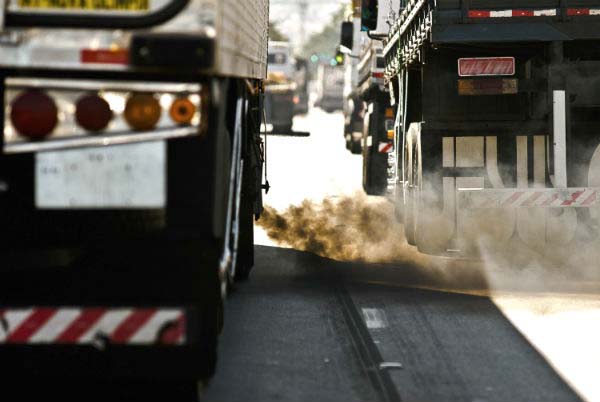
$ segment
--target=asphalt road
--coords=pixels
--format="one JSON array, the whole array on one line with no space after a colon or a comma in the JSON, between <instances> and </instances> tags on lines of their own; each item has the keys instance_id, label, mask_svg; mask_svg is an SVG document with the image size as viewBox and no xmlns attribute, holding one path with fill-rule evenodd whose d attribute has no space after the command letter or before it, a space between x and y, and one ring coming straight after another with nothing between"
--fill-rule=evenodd
<instances>
[{"instance_id":1,"label":"asphalt road","mask_svg":"<svg viewBox=\"0 0 600 402\"><path fill-rule=\"evenodd\" d=\"M257 246L256 266L250 281L239 286L227 302L225 330L220 342L218 372L205 391L203 400L216 402L253 401L412 401L577 401L578 397L509 321L489 298L462 294L402 287L417 280L418 272L407 266L368 266L357 263L341 263L290 249ZM479 282L473 281L479 288L486 285L483 276ZM389 368L381 368L381 363L388 363Z\"/></svg>"}]
</instances>

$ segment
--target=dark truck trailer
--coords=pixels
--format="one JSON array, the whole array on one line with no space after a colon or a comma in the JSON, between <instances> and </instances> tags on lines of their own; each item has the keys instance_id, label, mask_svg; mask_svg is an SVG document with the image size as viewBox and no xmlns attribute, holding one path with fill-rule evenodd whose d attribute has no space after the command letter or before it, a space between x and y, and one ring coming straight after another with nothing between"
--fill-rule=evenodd
<instances>
[{"instance_id":1,"label":"dark truck trailer","mask_svg":"<svg viewBox=\"0 0 600 402\"><path fill-rule=\"evenodd\" d=\"M268 1L198 0L165 2L83 3L18 3L3 12L5 40L0 46L0 82L4 128L0 148L0 275L0 357L4 381L52 381L68 383L76 379L194 381L211 376L215 369L217 338L223 322L223 297L234 278L246 279L253 264L253 218L261 212L261 182L262 156L260 146L261 98L267 63Z\"/></svg>"},{"instance_id":2,"label":"dark truck trailer","mask_svg":"<svg viewBox=\"0 0 600 402\"><path fill-rule=\"evenodd\" d=\"M580 242L598 239L598 192L600 178L600 1L544 1L419 0L402 2L385 43L386 80L397 108L394 163L389 170L398 207L398 216L404 220L407 240L424 252L449 255L477 254L482 246L499 251L518 244L548 253L576 250Z\"/></svg>"}]
</instances>

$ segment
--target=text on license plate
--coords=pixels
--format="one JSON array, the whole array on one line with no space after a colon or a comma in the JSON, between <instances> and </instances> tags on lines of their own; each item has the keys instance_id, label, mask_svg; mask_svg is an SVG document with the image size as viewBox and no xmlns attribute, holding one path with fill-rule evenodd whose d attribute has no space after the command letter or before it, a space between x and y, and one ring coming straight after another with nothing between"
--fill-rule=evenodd
<instances>
[{"instance_id":1,"label":"text on license plate","mask_svg":"<svg viewBox=\"0 0 600 402\"><path fill-rule=\"evenodd\" d=\"M157 142L71 150L36 153L35 184L36 207L41 209L100 208L164 208L166 204L166 145L164 141Z\"/></svg>"},{"instance_id":2,"label":"text on license plate","mask_svg":"<svg viewBox=\"0 0 600 402\"><path fill-rule=\"evenodd\" d=\"M48 9L81 10L99 10L122 11L147 11L149 8L149 0L18 0L18 4L20 8Z\"/></svg>"}]
</instances>

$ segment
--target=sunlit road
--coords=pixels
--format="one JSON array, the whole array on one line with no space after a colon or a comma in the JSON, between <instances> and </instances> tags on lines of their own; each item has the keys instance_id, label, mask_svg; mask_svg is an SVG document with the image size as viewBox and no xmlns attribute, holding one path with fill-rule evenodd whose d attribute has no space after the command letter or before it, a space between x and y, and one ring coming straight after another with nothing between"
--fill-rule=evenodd
<instances>
[{"instance_id":1,"label":"sunlit road","mask_svg":"<svg viewBox=\"0 0 600 402\"><path fill-rule=\"evenodd\" d=\"M576 284L570 288L562 281L541 283L536 275L536 286L513 289L507 285L505 275L526 284L523 272L491 272L481 264L456 262L441 278L423 275L418 266L378 265L335 261L310 254L280 247L269 239L261 227L255 229L257 246L256 266L251 280L239 286L227 303L225 331L221 340L218 372L203 395L205 401L397 401L547 401L600 400L594 373L598 372L600 348L594 340L599 338L600 300L593 284L583 292ZM328 114L314 109L308 116L296 118L295 129L311 131L311 137L269 137L269 181L273 187L265 202L280 210L308 198L318 202L327 197L351 196L360 190L361 159L345 151L342 133L342 114ZM469 286L462 288L459 277L469 274Z\"/></svg>"}]
</instances>

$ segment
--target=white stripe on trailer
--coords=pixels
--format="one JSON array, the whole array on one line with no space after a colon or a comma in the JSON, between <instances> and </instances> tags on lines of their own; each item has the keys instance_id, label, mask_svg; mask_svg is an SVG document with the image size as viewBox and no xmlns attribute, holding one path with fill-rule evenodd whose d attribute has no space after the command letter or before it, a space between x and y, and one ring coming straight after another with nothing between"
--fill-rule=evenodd
<instances>
[{"instance_id":1,"label":"white stripe on trailer","mask_svg":"<svg viewBox=\"0 0 600 402\"><path fill-rule=\"evenodd\" d=\"M534 10L534 16L556 16L557 14L557 10L555 9L545 9L543 10Z\"/></svg>"},{"instance_id":2,"label":"white stripe on trailer","mask_svg":"<svg viewBox=\"0 0 600 402\"><path fill-rule=\"evenodd\" d=\"M6 338L11 334L14 329L18 327L29 317L33 310L31 307L26 309L14 309L6 311L0 315L0 319L4 322L0 322L0 343L5 342ZM6 328L3 326L6 325Z\"/></svg>"},{"instance_id":3,"label":"white stripe on trailer","mask_svg":"<svg viewBox=\"0 0 600 402\"><path fill-rule=\"evenodd\" d=\"M36 332L31 337L27 343L52 343L80 314L80 310L75 308L65 308L57 311L55 315Z\"/></svg>"},{"instance_id":4,"label":"white stripe on trailer","mask_svg":"<svg viewBox=\"0 0 600 402\"><path fill-rule=\"evenodd\" d=\"M77 343L82 344L86 344L93 343L98 336L110 336L114 331L133 311L132 309L115 309L106 312L103 317L84 334L79 339Z\"/></svg>"},{"instance_id":5,"label":"white stripe on trailer","mask_svg":"<svg viewBox=\"0 0 600 402\"><path fill-rule=\"evenodd\" d=\"M502 10L498 11L490 11L490 17L493 18L497 18L512 17L513 15L512 10Z\"/></svg>"},{"instance_id":6,"label":"white stripe on trailer","mask_svg":"<svg viewBox=\"0 0 600 402\"><path fill-rule=\"evenodd\" d=\"M183 312L176 310L161 310L154 315L135 335L131 337L129 343L136 344L146 344L155 342L157 340L157 336L160 330L166 325L170 323L174 323L181 318Z\"/></svg>"}]
</instances>

